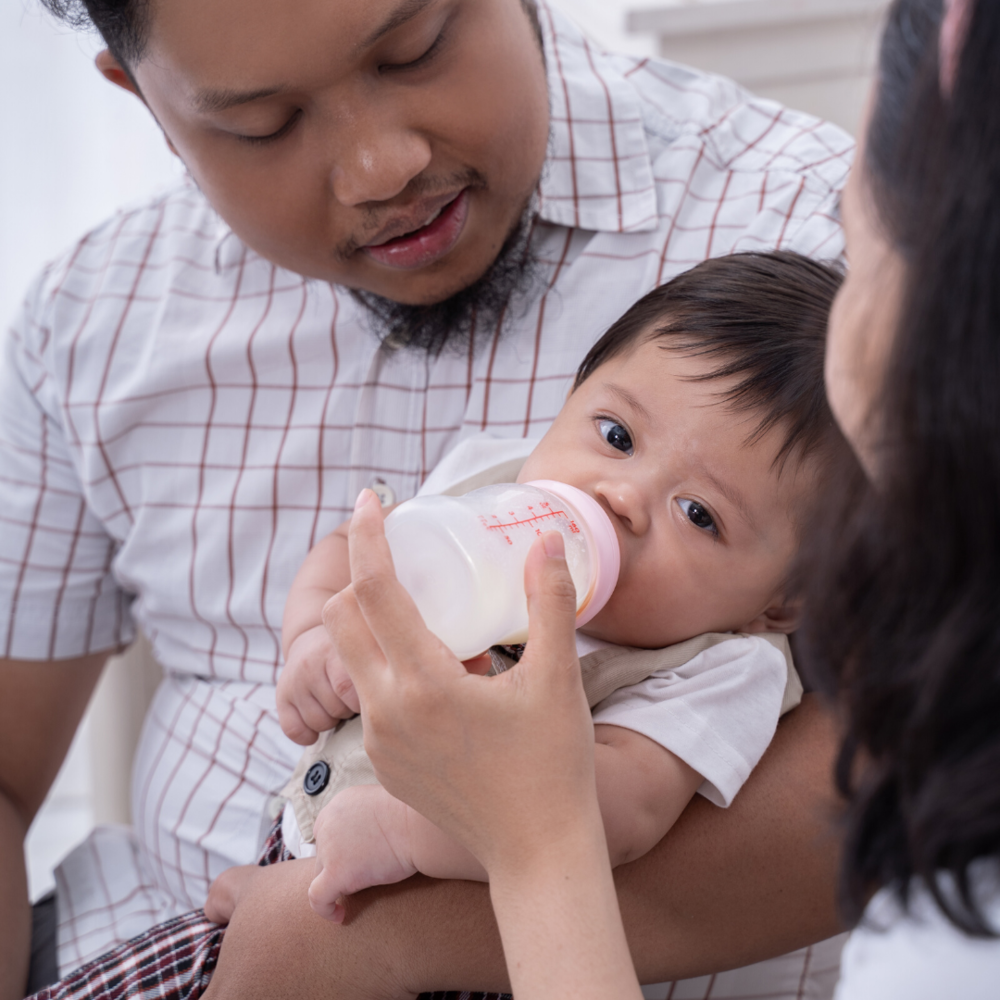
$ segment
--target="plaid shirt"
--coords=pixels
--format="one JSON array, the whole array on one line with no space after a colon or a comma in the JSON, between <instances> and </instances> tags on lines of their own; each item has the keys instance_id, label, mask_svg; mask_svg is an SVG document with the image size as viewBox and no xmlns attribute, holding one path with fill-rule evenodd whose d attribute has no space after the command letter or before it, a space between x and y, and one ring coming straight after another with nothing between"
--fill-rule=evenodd
<instances>
[{"instance_id":1,"label":"plaid shirt","mask_svg":"<svg viewBox=\"0 0 1000 1000\"><path fill-rule=\"evenodd\" d=\"M345 290L277 268L238 241L191 183L92 232L42 274L3 345L0 388L0 656L42 660L116 647L143 627L167 673L146 723L134 768L134 829L100 828L58 869L60 966L66 972L158 922L201 905L214 875L257 854L269 795L285 783L300 750L280 733L274 706L283 601L295 573L313 543L348 516L358 490L379 478L404 500L462 435L486 429L508 436L540 436L558 411L580 359L603 330L643 293L710 255L780 246L831 259L842 252L836 198L848 171L852 142L837 128L750 96L730 82L662 62L610 56L594 51L572 24L542 5L552 112L552 131L533 240L545 277L529 304L477 352L433 358L380 350L361 309Z\"/></svg>"}]
</instances>

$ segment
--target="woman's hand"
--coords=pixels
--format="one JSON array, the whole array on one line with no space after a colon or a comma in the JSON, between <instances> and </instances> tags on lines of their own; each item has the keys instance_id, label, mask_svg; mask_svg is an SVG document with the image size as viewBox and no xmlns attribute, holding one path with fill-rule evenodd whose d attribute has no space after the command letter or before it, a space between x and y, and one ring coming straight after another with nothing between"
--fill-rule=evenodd
<instances>
[{"instance_id":1,"label":"woman's hand","mask_svg":"<svg viewBox=\"0 0 1000 1000\"><path fill-rule=\"evenodd\" d=\"M365 492L353 521L350 536L352 586L329 601L323 614L335 649L359 693L367 749L383 786L463 842L488 868L559 837L559 825L574 825L589 811L594 797L593 726L583 690L574 639L575 591L563 557L562 538L555 532L535 543L525 569L531 638L521 663L495 678L472 675L425 626L415 605L395 577L379 513Z\"/></svg>"},{"instance_id":2,"label":"woman's hand","mask_svg":"<svg viewBox=\"0 0 1000 1000\"><path fill-rule=\"evenodd\" d=\"M530 551L524 572L529 611L529 644L520 664L495 678L472 674L427 630L412 600L395 578L376 496L367 490L360 496L350 530L351 587L332 598L324 610L324 622L359 695L367 749L382 785L466 846L486 867L514 990L521 999L573 992L578 996L640 996L621 925L595 786L593 726L583 689L574 640L575 593L558 533L545 534Z\"/></svg>"}]
</instances>

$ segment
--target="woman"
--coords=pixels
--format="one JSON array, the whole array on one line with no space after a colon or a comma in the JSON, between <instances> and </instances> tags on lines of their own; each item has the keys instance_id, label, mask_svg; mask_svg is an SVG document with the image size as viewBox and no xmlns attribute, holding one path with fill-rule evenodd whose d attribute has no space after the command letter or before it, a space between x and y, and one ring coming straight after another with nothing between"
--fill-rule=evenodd
<instances>
[{"instance_id":1,"label":"woman","mask_svg":"<svg viewBox=\"0 0 1000 1000\"><path fill-rule=\"evenodd\" d=\"M995 606L1000 590L1000 289L996 278L1000 262L1000 6L987 0L912 0L894 6L884 46L878 92L865 142L842 202L851 271L830 321L826 377L832 409L867 470L867 480L847 485L821 536L830 545L813 568L807 660L816 678L844 709L847 732L838 767L839 785L854 802L847 823L843 894L850 918L866 917L844 954L841 998L1000 995L1000 901L995 860L1000 851L1000 626Z\"/></svg>"},{"instance_id":2,"label":"woman","mask_svg":"<svg viewBox=\"0 0 1000 1000\"><path fill-rule=\"evenodd\" d=\"M842 207L852 269L831 319L827 380L833 410L866 469L865 481L846 481L816 536L831 540L809 563L812 617L806 633L811 669L843 712L845 733L839 784L852 801L844 866L844 897L852 916L866 915L846 954L840 1000L995 995L1000 978L1000 893L993 882L1000 845L1000 629L998 625L1000 500L1000 166L1000 6L988 0L896 0L889 17L871 123ZM328 606L328 623L360 693L369 749L385 786L460 839L486 866L515 996L641 996L621 927L594 790L590 729L572 645L572 592L558 539L547 536L534 550L526 574L533 639L519 668L490 681L468 676L457 662L434 658L415 611L393 580L376 500L364 493L351 530L354 589Z\"/></svg>"}]
</instances>

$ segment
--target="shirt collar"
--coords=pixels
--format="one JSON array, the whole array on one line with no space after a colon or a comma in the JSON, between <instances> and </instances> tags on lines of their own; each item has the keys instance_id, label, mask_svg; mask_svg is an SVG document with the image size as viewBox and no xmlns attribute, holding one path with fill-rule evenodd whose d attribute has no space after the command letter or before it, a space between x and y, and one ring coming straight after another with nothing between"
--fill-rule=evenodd
<instances>
[{"instance_id":1,"label":"shirt collar","mask_svg":"<svg viewBox=\"0 0 1000 1000\"><path fill-rule=\"evenodd\" d=\"M610 232L634 232L654 230L659 221L652 164L637 93L611 57L597 50L574 23L541 0L538 9L544 40L551 106L551 132L546 164L539 187L538 213L543 220L568 227Z\"/></svg>"}]
</instances>

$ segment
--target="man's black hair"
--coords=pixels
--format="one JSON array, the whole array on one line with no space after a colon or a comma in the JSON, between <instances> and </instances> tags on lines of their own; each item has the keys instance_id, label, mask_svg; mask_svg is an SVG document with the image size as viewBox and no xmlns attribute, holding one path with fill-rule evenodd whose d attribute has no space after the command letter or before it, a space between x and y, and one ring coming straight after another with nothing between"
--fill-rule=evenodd
<instances>
[{"instance_id":1,"label":"man's black hair","mask_svg":"<svg viewBox=\"0 0 1000 1000\"><path fill-rule=\"evenodd\" d=\"M143 56L148 36L150 0L41 0L42 4L59 19L77 28L96 28L111 53L123 68L133 67Z\"/></svg>"},{"instance_id":2,"label":"man's black hair","mask_svg":"<svg viewBox=\"0 0 1000 1000\"><path fill-rule=\"evenodd\" d=\"M42 4L57 17L75 27L94 27L101 35L110 52L127 72L142 59L148 40L153 0L41 0ZM537 38L541 44L542 34L535 0L519 0L529 16Z\"/></svg>"},{"instance_id":3,"label":"man's black hair","mask_svg":"<svg viewBox=\"0 0 1000 1000\"><path fill-rule=\"evenodd\" d=\"M736 384L722 392L719 399L737 409L761 414L750 440L756 440L774 426L783 426L786 435L775 461L779 466L794 451L803 456L828 440L839 437L827 403L824 388L824 355L828 313L842 280L842 269L788 251L741 253L705 261L646 295L624 314L592 348L577 371L576 388L605 363L643 341L662 340L662 348L712 360L718 364L696 380L737 379Z\"/></svg>"}]
</instances>

